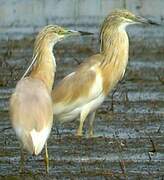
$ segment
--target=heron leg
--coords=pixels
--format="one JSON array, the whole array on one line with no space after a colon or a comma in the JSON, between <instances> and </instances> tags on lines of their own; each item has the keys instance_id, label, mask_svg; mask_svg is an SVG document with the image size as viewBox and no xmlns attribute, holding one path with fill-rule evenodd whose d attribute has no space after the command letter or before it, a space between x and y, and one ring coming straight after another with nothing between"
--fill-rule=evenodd
<instances>
[{"instance_id":1,"label":"heron leg","mask_svg":"<svg viewBox=\"0 0 164 180\"><path fill-rule=\"evenodd\" d=\"M19 171L20 173L24 173L25 169L24 171L25 160L24 153L23 146L24 145L20 144L20 164Z\"/></svg>"},{"instance_id":2,"label":"heron leg","mask_svg":"<svg viewBox=\"0 0 164 180\"><path fill-rule=\"evenodd\" d=\"M89 137L92 137L93 135L93 123L95 119L95 117L96 111L95 111L91 113L89 119L89 129L88 133Z\"/></svg>"},{"instance_id":3,"label":"heron leg","mask_svg":"<svg viewBox=\"0 0 164 180\"><path fill-rule=\"evenodd\" d=\"M49 158L48 154L47 141L45 144L45 159L46 171L47 175L49 172Z\"/></svg>"},{"instance_id":4,"label":"heron leg","mask_svg":"<svg viewBox=\"0 0 164 180\"><path fill-rule=\"evenodd\" d=\"M76 136L77 135L78 136L82 136L82 131L84 122L86 118L89 113L89 112L88 108L87 110L83 110L80 115L80 124L77 130Z\"/></svg>"}]
</instances>

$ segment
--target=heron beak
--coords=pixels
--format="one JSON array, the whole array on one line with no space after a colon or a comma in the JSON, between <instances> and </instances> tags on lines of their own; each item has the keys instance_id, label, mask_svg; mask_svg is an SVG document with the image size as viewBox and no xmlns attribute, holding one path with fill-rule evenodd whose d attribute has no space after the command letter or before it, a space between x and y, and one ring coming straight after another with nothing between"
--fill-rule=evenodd
<instances>
[{"instance_id":1,"label":"heron beak","mask_svg":"<svg viewBox=\"0 0 164 180\"><path fill-rule=\"evenodd\" d=\"M69 35L83 35L81 36L86 35L93 35L93 33L81 31L70 30L68 31Z\"/></svg>"},{"instance_id":2,"label":"heron beak","mask_svg":"<svg viewBox=\"0 0 164 180\"><path fill-rule=\"evenodd\" d=\"M135 22L136 21L138 23L140 23L150 25L154 25L159 26L160 24L149 19L144 18L140 16L136 16Z\"/></svg>"},{"instance_id":3,"label":"heron beak","mask_svg":"<svg viewBox=\"0 0 164 180\"><path fill-rule=\"evenodd\" d=\"M79 31L80 35L92 35L94 34L90 32L80 31Z\"/></svg>"}]
</instances>

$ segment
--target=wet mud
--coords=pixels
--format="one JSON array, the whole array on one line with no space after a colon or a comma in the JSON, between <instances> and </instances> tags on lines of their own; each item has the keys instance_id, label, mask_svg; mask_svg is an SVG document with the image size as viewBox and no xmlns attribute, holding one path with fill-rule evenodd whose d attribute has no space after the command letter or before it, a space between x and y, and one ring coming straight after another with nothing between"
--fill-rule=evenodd
<instances>
[{"instance_id":1,"label":"wet mud","mask_svg":"<svg viewBox=\"0 0 164 180\"><path fill-rule=\"evenodd\" d=\"M11 180L34 179L38 180L43 179L91 179L95 180L100 179L157 179L161 180L164 179L164 122L163 124L164 115L164 54L151 54L148 52L140 55L131 54L130 59L124 79L118 85L110 94L101 107L97 110L96 119L94 125L94 136L90 139L87 134L88 127L86 121L84 129L84 136L80 138L75 137L75 133L78 126L78 121L74 121L66 124L54 124L48 143L49 156L50 160L50 173L46 176L44 162L44 150L39 156L34 157L25 152L26 158L25 169L25 173L19 173L19 166L20 154L19 143L11 127L8 112L8 101L11 93L18 79L20 79L31 60L33 39L27 39L20 41L3 41L0 45L0 179ZM54 52L57 62L57 71L55 83L69 73L87 57L97 51L96 45L90 41L90 45L86 46L87 42L84 46L76 44L72 46L69 42L56 46Z\"/></svg>"}]
</instances>

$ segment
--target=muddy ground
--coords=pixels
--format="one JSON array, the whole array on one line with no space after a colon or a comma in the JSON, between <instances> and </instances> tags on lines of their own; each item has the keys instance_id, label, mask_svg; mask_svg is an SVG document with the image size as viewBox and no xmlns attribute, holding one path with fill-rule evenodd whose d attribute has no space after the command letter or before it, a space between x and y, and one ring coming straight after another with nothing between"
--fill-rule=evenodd
<instances>
[{"instance_id":1,"label":"muddy ground","mask_svg":"<svg viewBox=\"0 0 164 180\"><path fill-rule=\"evenodd\" d=\"M151 54L151 51L138 54L132 48L130 59L124 79L119 84L115 90L110 94L101 107L97 110L96 120L94 125L95 129L93 138L88 138L87 133L87 122L85 123L84 136L80 138L75 137L76 128L79 126L77 121L61 125L59 124L53 126L52 132L48 142L50 161L50 171L49 176L45 174L44 162L43 158L44 152L36 157L31 156L26 153L26 158L25 173L19 174L19 165L20 155L19 144L13 131L10 124L8 112L8 101L11 93L18 79L20 79L31 60L32 53L33 39L25 39L20 41L2 41L0 45L0 179L10 180L35 179L94 179L154 179L164 180L164 125L163 121L164 117L164 54ZM56 46L54 51L57 61L58 69L57 71L56 82L70 72L87 57L97 51L98 47L93 38L88 46L86 40L83 46L77 44L73 45L67 41L67 43Z\"/></svg>"}]
</instances>

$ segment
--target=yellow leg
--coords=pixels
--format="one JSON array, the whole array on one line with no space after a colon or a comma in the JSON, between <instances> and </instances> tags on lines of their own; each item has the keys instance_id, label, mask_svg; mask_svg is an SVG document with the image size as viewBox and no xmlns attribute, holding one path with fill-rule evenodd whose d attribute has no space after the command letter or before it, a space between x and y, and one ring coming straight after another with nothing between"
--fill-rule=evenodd
<instances>
[{"instance_id":1,"label":"yellow leg","mask_svg":"<svg viewBox=\"0 0 164 180\"><path fill-rule=\"evenodd\" d=\"M20 164L19 171L20 173L24 173L24 164L25 160L23 148L22 143L20 146Z\"/></svg>"},{"instance_id":2,"label":"yellow leg","mask_svg":"<svg viewBox=\"0 0 164 180\"><path fill-rule=\"evenodd\" d=\"M80 124L77 130L76 136L77 135L78 136L82 136L82 131L84 122L86 118L89 113L89 110L83 110L80 115Z\"/></svg>"},{"instance_id":3,"label":"yellow leg","mask_svg":"<svg viewBox=\"0 0 164 180\"><path fill-rule=\"evenodd\" d=\"M45 159L46 171L47 175L49 172L49 158L48 154L47 141L45 144Z\"/></svg>"},{"instance_id":4,"label":"yellow leg","mask_svg":"<svg viewBox=\"0 0 164 180\"><path fill-rule=\"evenodd\" d=\"M92 137L93 135L93 123L95 119L95 117L96 111L95 111L91 113L89 119L89 132L88 133L89 137Z\"/></svg>"}]
</instances>

